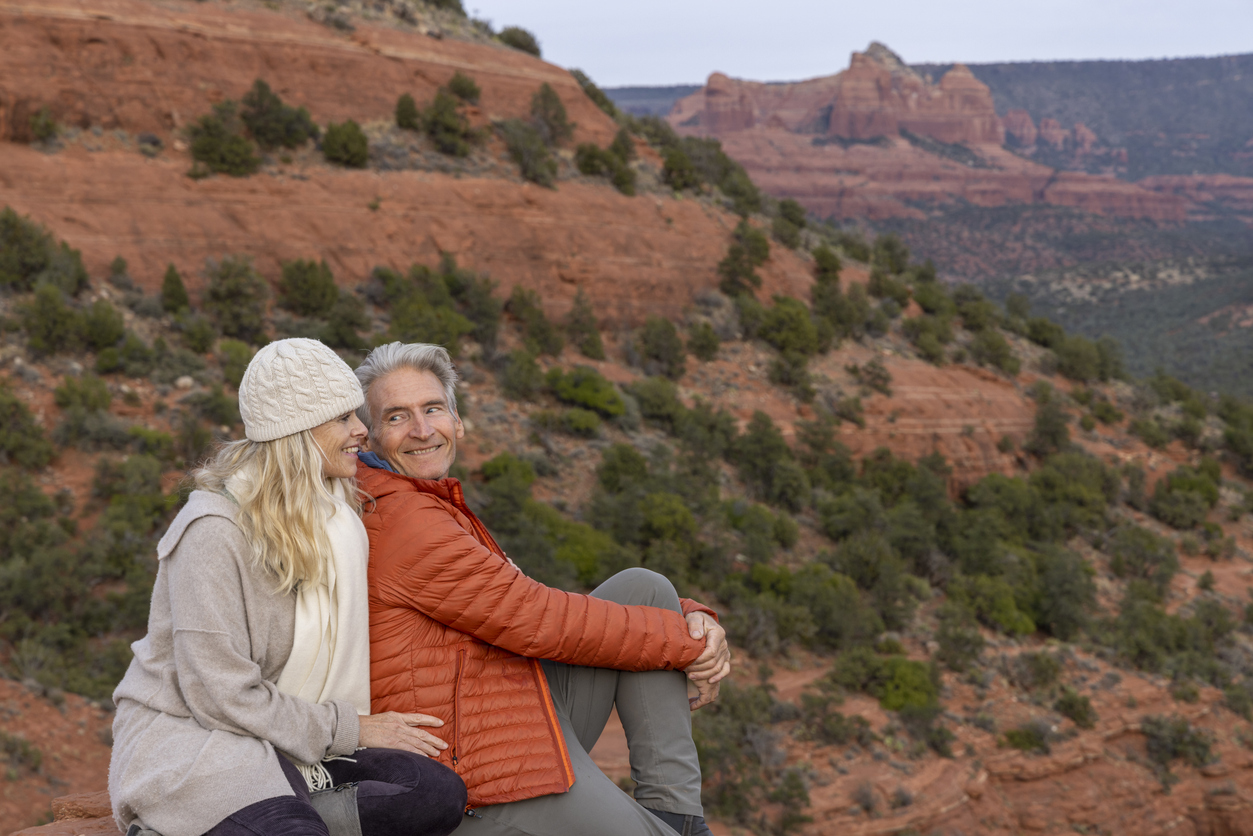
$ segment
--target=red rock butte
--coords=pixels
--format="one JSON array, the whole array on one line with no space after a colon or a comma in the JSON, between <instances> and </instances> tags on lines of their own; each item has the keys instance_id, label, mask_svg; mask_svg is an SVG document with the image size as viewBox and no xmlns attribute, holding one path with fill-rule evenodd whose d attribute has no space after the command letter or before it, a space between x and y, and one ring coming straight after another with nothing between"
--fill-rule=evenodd
<instances>
[{"instance_id":1,"label":"red rock butte","mask_svg":"<svg viewBox=\"0 0 1253 836\"><path fill-rule=\"evenodd\" d=\"M683 128L699 128L714 135L766 125L797 132L859 140L898 135L902 129L947 143L1003 143L1005 130L996 114L990 91L963 66L958 64L935 85L928 82L882 44L875 43L864 53L854 53L848 69L836 75L789 84L767 84L733 80L718 72L710 76L705 88L679 101L669 118Z\"/></svg>"},{"instance_id":2,"label":"red rock butte","mask_svg":"<svg viewBox=\"0 0 1253 836\"><path fill-rule=\"evenodd\" d=\"M743 164L756 183L774 196L794 198L820 217L924 217L919 205L968 203L979 206L1031 203L1067 206L1093 212L1177 222L1185 218L1188 203L1177 194L1160 192L1110 177L1071 172L1063 174L1004 149L1007 132L1022 145L1034 144L1037 137L1052 145L1090 149L1099 139L1081 123L1068 132L1052 119L1043 119L1038 129L1025 110L997 116L990 89L959 63L935 82L915 71L884 45L874 42L864 53L854 53L847 69L835 75L791 83L770 84L738 80L714 72L702 89L676 102L667 119L680 134L717 137L729 155Z\"/></svg>"}]
</instances>

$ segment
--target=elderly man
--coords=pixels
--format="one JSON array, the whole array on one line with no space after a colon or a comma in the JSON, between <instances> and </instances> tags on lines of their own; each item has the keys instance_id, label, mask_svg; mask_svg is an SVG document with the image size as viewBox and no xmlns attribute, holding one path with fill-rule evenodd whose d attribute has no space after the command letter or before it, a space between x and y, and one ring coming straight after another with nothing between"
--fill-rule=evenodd
<instances>
[{"instance_id":1,"label":"elderly man","mask_svg":"<svg viewBox=\"0 0 1253 836\"><path fill-rule=\"evenodd\" d=\"M708 834L700 802L701 776L691 733L690 712L714 700L731 664L724 633L708 607L679 597L665 577L639 568L617 574L587 596L553 589L528 578L511 562L466 504L459 481L447 477L464 430L455 405L456 372L446 350L435 345L394 343L376 348L356 371L367 396L360 416L370 431L369 452L361 452L358 481L370 498L364 519L370 540L369 587L373 710L431 714L445 721L438 738L426 732L431 754L458 771L468 787L470 809L461 829L471 834L554 834ZM588 755L615 705L628 737L635 802L605 777ZM698 695L688 699L687 682L695 685Z\"/></svg>"}]
</instances>

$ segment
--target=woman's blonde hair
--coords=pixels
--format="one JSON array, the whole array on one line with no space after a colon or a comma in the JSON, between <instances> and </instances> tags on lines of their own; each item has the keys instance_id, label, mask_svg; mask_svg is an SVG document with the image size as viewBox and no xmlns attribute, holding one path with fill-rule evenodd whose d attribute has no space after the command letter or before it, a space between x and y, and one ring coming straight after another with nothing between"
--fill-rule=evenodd
<instances>
[{"instance_id":1,"label":"woman's blonde hair","mask_svg":"<svg viewBox=\"0 0 1253 836\"><path fill-rule=\"evenodd\" d=\"M224 443L212 458L192 474L197 489L228 494L240 507L236 521L252 549L254 565L275 577L279 594L287 594L299 584L320 584L323 580L325 567L332 554L326 526L335 509L335 488L343 488L341 494L355 513L361 510L355 478L327 479L323 476L325 456L308 429L276 440L257 442L246 439ZM237 474L244 478L226 485Z\"/></svg>"}]
</instances>

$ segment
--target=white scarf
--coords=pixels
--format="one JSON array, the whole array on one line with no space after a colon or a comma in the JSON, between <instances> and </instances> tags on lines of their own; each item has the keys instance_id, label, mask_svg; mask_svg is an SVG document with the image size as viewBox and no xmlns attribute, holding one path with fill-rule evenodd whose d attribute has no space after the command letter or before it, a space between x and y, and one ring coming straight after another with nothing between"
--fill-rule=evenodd
<instances>
[{"instance_id":1,"label":"white scarf","mask_svg":"<svg viewBox=\"0 0 1253 836\"><path fill-rule=\"evenodd\" d=\"M326 523L332 558L325 568L324 581L316 585L302 583L297 591L293 647L276 683L281 692L318 704L334 700L347 700L361 716L370 714L369 628L367 574L369 542L363 523L345 500L342 486L336 481L334 491L335 512ZM330 776L320 764L298 766L312 791L331 787ZM235 474L227 483L227 490L236 496L245 491L243 474Z\"/></svg>"}]
</instances>

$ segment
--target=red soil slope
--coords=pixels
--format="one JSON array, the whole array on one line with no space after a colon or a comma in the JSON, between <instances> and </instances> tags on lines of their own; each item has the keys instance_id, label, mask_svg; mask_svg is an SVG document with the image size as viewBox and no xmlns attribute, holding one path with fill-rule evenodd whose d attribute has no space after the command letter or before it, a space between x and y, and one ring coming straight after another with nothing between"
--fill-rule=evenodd
<instances>
[{"instance_id":1,"label":"red soil slope","mask_svg":"<svg viewBox=\"0 0 1253 836\"><path fill-rule=\"evenodd\" d=\"M0 733L23 738L42 752L42 765L35 775L24 769L15 769L0 782L0 833L28 826L40 818L45 821L53 798L65 794L97 791L106 789L110 750L107 740L113 715L78 695L52 695L53 700L42 695L42 689L32 690L18 683L0 679Z\"/></svg>"},{"instance_id":2,"label":"red soil slope","mask_svg":"<svg viewBox=\"0 0 1253 836\"><path fill-rule=\"evenodd\" d=\"M280 259L326 258L342 283L355 286L377 264L403 268L416 261L434 265L442 252L452 253L465 266L491 273L506 294L516 282L539 291L554 313L565 313L579 285L584 287L604 321L615 326L639 323L647 314L676 315L696 292L717 285L716 265L725 252L736 218L703 202L645 195L628 198L605 186L563 182L556 191L500 178L458 178L438 173L349 171L319 166L286 174L195 181L184 175L191 162L180 154L149 160L132 151L90 153L74 148L49 156L25 146L0 144L0 201L42 222L83 252L88 269L99 275L118 253L128 260L133 277L150 291L158 287L167 262L177 265L195 291L205 259L235 253L252 254L263 274L276 279ZM811 269L793 253L777 246L762 272L765 292L807 297Z\"/></svg>"},{"instance_id":3,"label":"red soil slope","mask_svg":"<svg viewBox=\"0 0 1253 836\"><path fill-rule=\"evenodd\" d=\"M124 144L94 152L79 144L49 155L24 145L0 143L0 203L30 215L83 252L88 268L98 274L116 254L124 256L139 284L155 290L167 263L176 264L195 290L205 258L251 253L264 274L275 278L279 259L325 258L345 285L355 285L377 264L403 268L416 261L434 264L442 251L455 254L463 265L491 273L506 294L518 282L539 291L553 312L565 312L578 286L584 286L604 321L612 326L636 324L649 314L674 315L700 290L717 284L715 268L726 248L735 219L703 202L648 195L627 198L608 188L563 181L555 191L509 179L417 172L347 171L301 161L251 178L188 179L189 157L173 150L150 160ZM36 5L0 1L0 124L0 136L20 134L32 110L49 103L62 123L161 133L170 145L181 126L225 96L238 97L262 76L288 101L308 106L315 120L389 120L397 95L411 90L420 103L456 70L470 73L484 89L478 121L524 115L533 91L544 81L558 89L581 141L610 142L615 128L565 71L512 50L360 26L351 38L302 18L270 12L235 12L217 4L184 2L142 3L129 0L54 0ZM794 254L778 249L762 272L765 292L806 296L810 270Z\"/></svg>"},{"instance_id":4,"label":"red soil slope","mask_svg":"<svg viewBox=\"0 0 1253 836\"><path fill-rule=\"evenodd\" d=\"M616 127L583 93L568 72L516 50L421 36L379 26L359 26L353 33L343 33L297 14L183 0L3 0L0 4L0 139L27 140L30 115L46 104L61 124L166 134L189 123L223 98L239 98L257 78L264 78L284 99L307 106L317 122L375 118L391 114L398 94L410 91L421 104L458 70L473 75L482 89L481 108L494 117L505 118L526 115L531 95L545 81L557 90L579 130L578 141L610 142Z\"/></svg>"}]
</instances>

